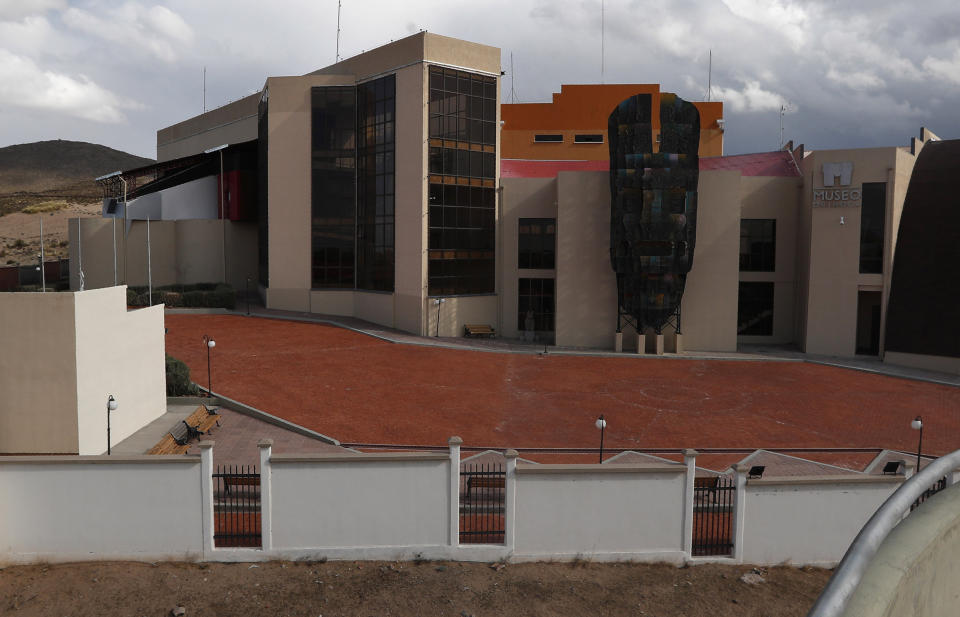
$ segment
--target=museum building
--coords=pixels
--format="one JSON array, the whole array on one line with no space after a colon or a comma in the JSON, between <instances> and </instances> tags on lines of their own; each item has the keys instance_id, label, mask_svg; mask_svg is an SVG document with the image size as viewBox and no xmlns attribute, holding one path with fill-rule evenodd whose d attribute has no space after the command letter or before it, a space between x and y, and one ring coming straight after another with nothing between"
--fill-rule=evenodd
<instances>
[{"instance_id":1,"label":"museum building","mask_svg":"<svg viewBox=\"0 0 960 617\"><path fill-rule=\"evenodd\" d=\"M745 344L794 345L809 353L842 356L882 354L894 249L907 189L918 153L937 137L925 129L906 146L822 151L789 146L780 151L723 157L724 118L722 102L693 102L698 118L695 248L678 310L668 323L636 332L636 320L625 317L611 260L611 111L633 96L655 110L678 98L650 84L564 85L549 103L500 104L501 63L498 49L422 32L305 75L267 78L261 92L157 131L157 164L138 185L133 171L123 174L135 185L121 211L128 219L138 219L138 200L179 187L178 182L214 181L212 217L243 233L223 232L223 281L255 280L267 308L355 317L420 335L463 336L465 324L489 324L500 336L562 346L662 353L681 351L733 351ZM650 113L651 157L658 157L663 128L659 114ZM229 266L249 263L245 272ZM107 188L119 197L119 184Z\"/></svg>"}]
</instances>

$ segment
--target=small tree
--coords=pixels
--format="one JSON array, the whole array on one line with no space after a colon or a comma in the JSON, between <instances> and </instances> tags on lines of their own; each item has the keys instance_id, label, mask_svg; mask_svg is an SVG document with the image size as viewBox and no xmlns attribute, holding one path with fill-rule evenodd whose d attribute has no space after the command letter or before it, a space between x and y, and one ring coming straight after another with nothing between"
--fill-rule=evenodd
<instances>
[{"instance_id":1,"label":"small tree","mask_svg":"<svg viewBox=\"0 0 960 617\"><path fill-rule=\"evenodd\" d=\"M184 362L166 353L165 363L166 373L166 390L168 396L179 396L196 395L198 392L197 388L192 382L190 378L190 369Z\"/></svg>"}]
</instances>

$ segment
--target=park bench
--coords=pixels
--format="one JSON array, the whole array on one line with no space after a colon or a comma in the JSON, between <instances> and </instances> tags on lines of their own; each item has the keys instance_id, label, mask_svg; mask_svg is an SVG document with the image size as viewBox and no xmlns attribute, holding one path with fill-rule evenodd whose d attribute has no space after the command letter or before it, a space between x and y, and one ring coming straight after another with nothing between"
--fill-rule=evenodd
<instances>
[{"instance_id":1,"label":"park bench","mask_svg":"<svg viewBox=\"0 0 960 617\"><path fill-rule=\"evenodd\" d=\"M259 487L260 483L260 478L258 474L256 475L247 476L239 475L224 475L222 479L225 491L228 495L231 491L231 487L242 486L255 486Z\"/></svg>"},{"instance_id":2,"label":"park bench","mask_svg":"<svg viewBox=\"0 0 960 617\"><path fill-rule=\"evenodd\" d=\"M468 499L472 499L474 491L486 489L505 489L505 477L500 474L495 476L471 476L467 478L466 486Z\"/></svg>"},{"instance_id":3,"label":"park bench","mask_svg":"<svg viewBox=\"0 0 960 617\"><path fill-rule=\"evenodd\" d=\"M464 337L479 337L483 336L492 338L495 337L495 329L488 325L480 324L464 324Z\"/></svg>"},{"instance_id":4,"label":"park bench","mask_svg":"<svg viewBox=\"0 0 960 617\"><path fill-rule=\"evenodd\" d=\"M217 408L201 405L185 420L179 422L171 428L157 444L146 453L151 454L159 454L163 455L176 454L185 454L189 448L189 442L191 438L197 438L208 433L215 426L219 426L220 415L216 413Z\"/></svg>"}]
</instances>

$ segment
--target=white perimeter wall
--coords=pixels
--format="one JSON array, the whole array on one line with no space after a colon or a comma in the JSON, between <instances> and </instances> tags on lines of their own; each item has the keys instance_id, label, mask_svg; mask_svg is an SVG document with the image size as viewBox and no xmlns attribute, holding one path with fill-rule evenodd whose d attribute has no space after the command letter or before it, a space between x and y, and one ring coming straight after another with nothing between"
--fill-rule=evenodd
<instances>
[{"instance_id":1,"label":"white perimeter wall","mask_svg":"<svg viewBox=\"0 0 960 617\"><path fill-rule=\"evenodd\" d=\"M859 531L879 507L901 484L903 477L890 477L888 481L872 481L868 483L841 482L827 479L814 483L786 483L764 484L748 482L745 495L744 518L743 561L748 563L769 564L787 563L798 564L834 564L840 560Z\"/></svg>"},{"instance_id":2,"label":"white perimeter wall","mask_svg":"<svg viewBox=\"0 0 960 617\"><path fill-rule=\"evenodd\" d=\"M389 456L378 458L373 455L351 455L302 458L275 455L271 458L272 540L274 549L298 549L383 546L446 545L449 535L450 466L448 455L419 455L406 460Z\"/></svg>"},{"instance_id":3,"label":"white perimeter wall","mask_svg":"<svg viewBox=\"0 0 960 617\"><path fill-rule=\"evenodd\" d=\"M72 457L51 457L44 461L21 462L21 457L0 458L0 562L55 561L102 559L196 559L202 554L203 536L201 497L201 466L199 457L159 457L99 457L91 459Z\"/></svg>"},{"instance_id":4,"label":"white perimeter wall","mask_svg":"<svg viewBox=\"0 0 960 617\"><path fill-rule=\"evenodd\" d=\"M126 309L126 287L119 286L75 293L76 309L76 368L78 435L79 454L99 454L107 451L106 430L108 397L112 394L118 403L118 409L111 413L111 443L116 444L166 412L164 317L162 305L131 311Z\"/></svg>"},{"instance_id":5,"label":"white perimeter wall","mask_svg":"<svg viewBox=\"0 0 960 617\"><path fill-rule=\"evenodd\" d=\"M619 553L650 553L664 558L679 557L683 549L682 527L686 467L677 465L675 471L653 471L633 466L622 471L609 464L587 472L578 464L575 471L564 471L564 465L517 466L517 482L515 554L522 557L581 556L586 558Z\"/></svg>"}]
</instances>

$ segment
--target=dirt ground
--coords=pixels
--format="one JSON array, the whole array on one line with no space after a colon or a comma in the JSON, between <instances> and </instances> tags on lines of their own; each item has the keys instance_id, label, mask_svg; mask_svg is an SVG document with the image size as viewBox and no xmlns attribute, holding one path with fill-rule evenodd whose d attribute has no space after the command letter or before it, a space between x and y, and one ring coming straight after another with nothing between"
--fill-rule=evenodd
<instances>
[{"instance_id":1,"label":"dirt ground","mask_svg":"<svg viewBox=\"0 0 960 617\"><path fill-rule=\"evenodd\" d=\"M923 452L941 454L960 447L960 388L800 362L683 360L486 353L394 344L332 326L226 315L167 315L166 351L189 364L194 381L207 383L206 349L201 336L208 333L217 341L211 357L213 390L347 443L411 444L444 446L451 435L459 435L467 446L502 448L559 447L597 448L599 435L593 424L599 414L606 415L606 448L711 448L844 447L917 449L917 435L909 423L919 413L924 419ZM866 463L830 459L836 464Z\"/></svg>"},{"instance_id":2,"label":"dirt ground","mask_svg":"<svg viewBox=\"0 0 960 617\"><path fill-rule=\"evenodd\" d=\"M68 257L69 249L68 245L67 222L70 218L85 217L100 217L102 205L99 201L94 203L69 203L66 208L54 212L31 214L17 212L0 216L0 266L35 264L39 253L40 239L40 218L43 217L43 226L45 251L44 255L46 260Z\"/></svg>"},{"instance_id":3,"label":"dirt ground","mask_svg":"<svg viewBox=\"0 0 960 617\"><path fill-rule=\"evenodd\" d=\"M747 566L703 565L681 568L660 564L535 563L503 565L429 562L275 562L256 564L214 564L101 562L57 565L16 566L0 570L0 614L45 617L94 614L100 617L162 617L181 605L187 617L268 615L278 617L388 616L513 617L545 616L748 617L803 617L829 578L830 570L780 567L756 570L764 581L750 585L739 578L753 569Z\"/></svg>"}]
</instances>

